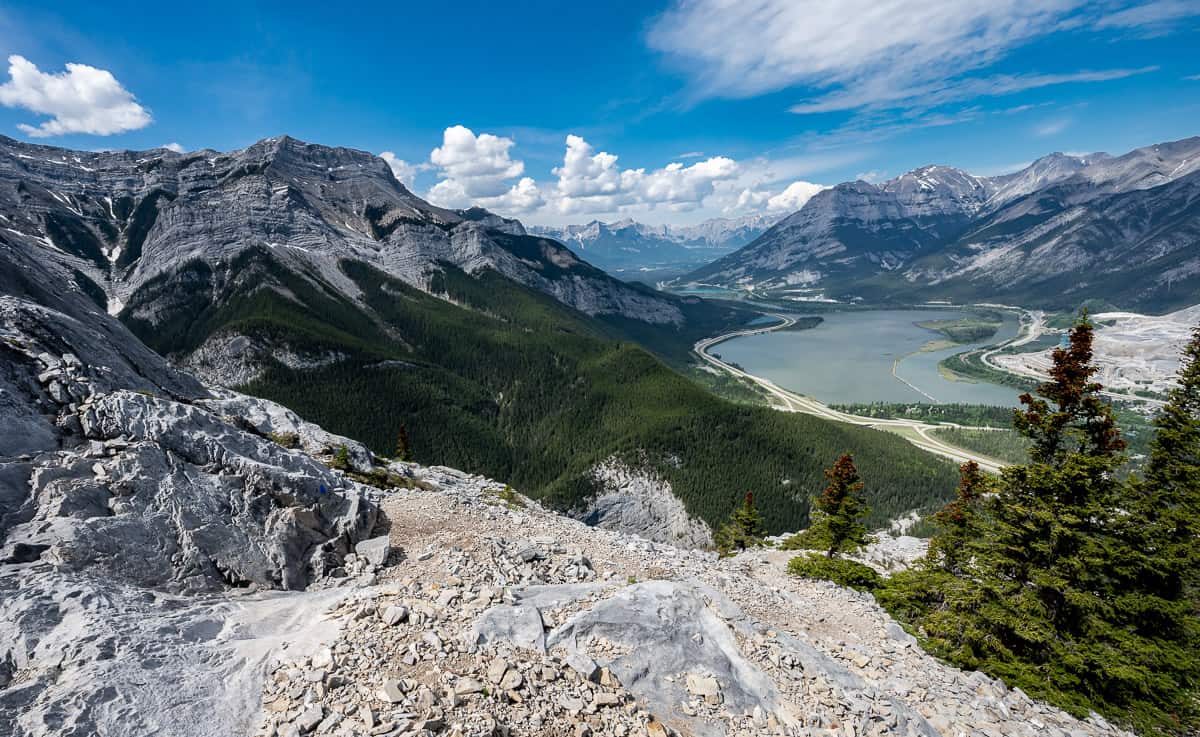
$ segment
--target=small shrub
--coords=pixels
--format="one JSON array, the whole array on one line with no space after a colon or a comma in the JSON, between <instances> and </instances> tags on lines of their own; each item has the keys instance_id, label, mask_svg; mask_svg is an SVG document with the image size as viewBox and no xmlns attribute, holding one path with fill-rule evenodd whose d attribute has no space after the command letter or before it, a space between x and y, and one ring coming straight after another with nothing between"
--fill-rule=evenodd
<instances>
[{"instance_id":1,"label":"small shrub","mask_svg":"<svg viewBox=\"0 0 1200 737\"><path fill-rule=\"evenodd\" d=\"M288 432L273 432L268 434L268 438L284 448L293 449L300 447L300 439L298 433Z\"/></svg>"},{"instance_id":2,"label":"small shrub","mask_svg":"<svg viewBox=\"0 0 1200 737\"><path fill-rule=\"evenodd\" d=\"M788 573L799 577L831 581L840 585L867 592L874 591L882 585L882 578L875 570L861 563L843 559L811 554L805 554L793 558L788 565Z\"/></svg>"},{"instance_id":3,"label":"small shrub","mask_svg":"<svg viewBox=\"0 0 1200 737\"><path fill-rule=\"evenodd\" d=\"M344 444L337 449L331 462L328 464L330 468L345 471L352 469L348 449Z\"/></svg>"},{"instance_id":4,"label":"small shrub","mask_svg":"<svg viewBox=\"0 0 1200 737\"><path fill-rule=\"evenodd\" d=\"M808 550L826 552L830 547L832 540L826 529L821 526L814 526L792 535L783 540L779 547L785 550ZM841 553L850 553L858 550L864 546L856 541L846 541L834 552Z\"/></svg>"},{"instance_id":5,"label":"small shrub","mask_svg":"<svg viewBox=\"0 0 1200 737\"><path fill-rule=\"evenodd\" d=\"M503 503L508 509L520 509L524 507L524 503L516 492L512 489L511 485L506 484L502 490L488 490L486 493Z\"/></svg>"}]
</instances>

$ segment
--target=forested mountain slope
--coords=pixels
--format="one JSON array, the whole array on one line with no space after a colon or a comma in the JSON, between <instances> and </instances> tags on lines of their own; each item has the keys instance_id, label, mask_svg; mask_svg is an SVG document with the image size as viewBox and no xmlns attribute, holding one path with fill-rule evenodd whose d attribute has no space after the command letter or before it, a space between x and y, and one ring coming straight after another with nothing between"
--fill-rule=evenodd
<instances>
[{"instance_id":1,"label":"forested mountain slope","mask_svg":"<svg viewBox=\"0 0 1200 737\"><path fill-rule=\"evenodd\" d=\"M560 506L579 505L604 486L594 474L600 462L615 456L679 498L690 514L715 526L749 489L757 492L772 530L794 529L807 519L808 500L821 484L820 472L838 452L853 450L870 480L875 523L946 497L953 487L952 469L891 435L720 401L666 366L632 338L651 344L668 358L683 356L694 339L746 318L734 310L694 298L682 299L618 281L598 271L552 240L525 235L521 225L478 210L450 211L430 206L397 183L384 163L369 154L275 138L229 154L205 152L184 156L165 151L92 154L0 141L0 241L14 252L52 264L151 347L205 379L273 398L383 454L393 454L401 426L406 428L416 461L442 463L507 479Z\"/></svg>"}]
</instances>

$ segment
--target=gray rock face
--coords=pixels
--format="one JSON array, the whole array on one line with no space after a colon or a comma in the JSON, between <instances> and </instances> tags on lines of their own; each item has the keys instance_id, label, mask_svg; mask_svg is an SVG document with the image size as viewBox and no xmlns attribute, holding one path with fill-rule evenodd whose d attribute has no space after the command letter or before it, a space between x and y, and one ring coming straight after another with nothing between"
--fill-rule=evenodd
<instances>
[{"instance_id":1,"label":"gray rock face","mask_svg":"<svg viewBox=\"0 0 1200 737\"><path fill-rule=\"evenodd\" d=\"M601 491L589 499L584 507L573 512L572 516L594 526L640 536L646 539L687 548L711 548L713 544L713 532L704 521L690 516L681 501L673 493L670 483L648 470L633 468L615 458L610 458L592 469L591 477Z\"/></svg>"},{"instance_id":2,"label":"gray rock face","mask_svg":"<svg viewBox=\"0 0 1200 737\"><path fill-rule=\"evenodd\" d=\"M316 277L352 299L358 290L337 266L342 258L364 262L425 290L445 262L473 274L489 268L589 314L616 314L648 322L679 323L683 315L671 300L627 286L583 262L553 240L528 236L520 224L480 210L452 211L429 205L396 181L385 161L366 152L308 144L284 136L264 140L240 151L179 154L164 150L93 153L31 145L0 137L0 212L6 219L0 242L21 244L78 271L111 311L154 325L190 305L216 280L237 279L228 267L249 251L263 251L304 280Z\"/></svg>"},{"instance_id":3,"label":"gray rock face","mask_svg":"<svg viewBox=\"0 0 1200 737\"><path fill-rule=\"evenodd\" d=\"M1130 308L1145 305L1182 307L1194 303L1200 259L1190 247L1200 230L1200 209L1196 205L1200 179L1200 137L1138 149L1117 158L1103 153L1080 157L1052 154L1015 173L994 177L978 177L944 166L923 167L876 186L862 181L844 183L814 196L807 204L742 249L685 277L696 282L806 288L835 297L864 296L863 281L884 279L889 296L902 292L920 296L1024 301L1074 305L1083 297L1104 297Z\"/></svg>"},{"instance_id":4,"label":"gray rock face","mask_svg":"<svg viewBox=\"0 0 1200 737\"><path fill-rule=\"evenodd\" d=\"M791 728L802 727L806 715L794 712L777 687L775 680L747 658L738 640L752 640L757 636L750 620L737 605L711 586L675 581L655 581L626 587L608 598L595 602L584 601L593 588L575 586L535 587L527 592L514 592L518 605L491 608L475 622L476 642L481 645L503 643L525 649L541 645L530 641L537 609L572 600L584 603L580 611L544 635L546 649L563 652L563 662L585 680L600 679L602 665L653 714L668 715L674 727L698 735L725 735L724 729L701 714L678 707L694 696L711 706L719 705L733 713L761 715L761 719ZM805 672L852 691L870 691L870 685L835 661L797 638L778 634L779 649L771 657L802 664ZM938 734L920 714L897 701L892 704L897 734L916 734L934 737ZM589 656L587 646L597 642L608 643L615 656ZM526 629L512 626L524 611L531 624Z\"/></svg>"},{"instance_id":5,"label":"gray rock face","mask_svg":"<svg viewBox=\"0 0 1200 737\"><path fill-rule=\"evenodd\" d=\"M0 244L0 427L0 608L0 734L27 735L182 733L204 737L248 733L267 657L285 640L300 651L337 633L315 615L346 595L342 590L285 595L265 589L302 589L327 580L356 542L368 536L379 514L372 491L332 471L304 451L346 445L355 464L371 463L366 448L303 422L276 404L227 393L215 398L194 379L173 369L72 284L71 271L56 261L32 258L25 247ZM296 434L296 448L286 448L265 436L276 429Z\"/></svg>"}]
</instances>

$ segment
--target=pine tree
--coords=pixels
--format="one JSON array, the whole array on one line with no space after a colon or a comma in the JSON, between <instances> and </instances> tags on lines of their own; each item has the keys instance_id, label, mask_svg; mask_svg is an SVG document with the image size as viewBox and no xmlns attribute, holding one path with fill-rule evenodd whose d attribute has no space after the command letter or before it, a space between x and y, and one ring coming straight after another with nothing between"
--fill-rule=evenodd
<instances>
[{"instance_id":1,"label":"pine tree","mask_svg":"<svg viewBox=\"0 0 1200 737\"><path fill-rule=\"evenodd\" d=\"M859 477L851 455L843 453L831 468L824 470L829 483L821 495L814 500L814 505L821 515L813 525L820 528L820 535L828 539L827 557L831 558L846 546L863 544L866 540L866 530L860 521L869 511L862 496L864 484Z\"/></svg>"},{"instance_id":2,"label":"pine tree","mask_svg":"<svg viewBox=\"0 0 1200 737\"><path fill-rule=\"evenodd\" d=\"M720 555L725 556L761 544L765 531L762 517L755 505L753 492L747 492L742 503L732 514L729 520L719 528L715 541Z\"/></svg>"},{"instance_id":3,"label":"pine tree","mask_svg":"<svg viewBox=\"0 0 1200 737\"><path fill-rule=\"evenodd\" d=\"M1183 352L1177 387L1169 392L1167 403L1155 420L1156 431L1139 498L1137 520L1146 532L1156 563L1154 589L1161 596L1173 600L1189 596L1194 599L1200 598L1200 327Z\"/></svg>"},{"instance_id":4,"label":"pine tree","mask_svg":"<svg viewBox=\"0 0 1200 737\"><path fill-rule=\"evenodd\" d=\"M929 542L928 560L948 573L960 574L973 554L973 547L977 544L982 531L981 508L984 495L990 491L992 484L982 472L975 461L968 461L960 466L960 481L955 498L933 516L933 520L939 531Z\"/></svg>"},{"instance_id":5,"label":"pine tree","mask_svg":"<svg viewBox=\"0 0 1200 737\"><path fill-rule=\"evenodd\" d=\"M1182 726L1200 723L1200 711L1195 698L1200 688L1200 328L1183 351L1178 387L1171 390L1167 402L1154 421L1157 429L1143 481L1132 480L1129 514L1122 519L1120 582L1121 593L1114 602L1115 613L1123 627L1148 644L1131 654L1130 661L1148 675L1147 699Z\"/></svg>"},{"instance_id":6,"label":"pine tree","mask_svg":"<svg viewBox=\"0 0 1200 737\"><path fill-rule=\"evenodd\" d=\"M401 461L410 461L410 449L408 433L405 425L401 425L399 429L396 446L395 459Z\"/></svg>"},{"instance_id":7,"label":"pine tree","mask_svg":"<svg viewBox=\"0 0 1200 737\"><path fill-rule=\"evenodd\" d=\"M1075 713L1143 693L1147 672L1128 663L1128 634L1118 626L1113 609L1116 573L1127 555L1115 542L1114 532L1125 500L1125 489L1115 474L1126 458L1111 408L1101 395L1101 384L1092 381L1092 326L1085 313L1070 332L1068 346L1054 350L1050 380L1038 386L1038 398L1025 393L1019 398L1025 408L1014 413L1014 428L1031 442L1030 463L1003 469L997 492L986 506L990 524L974 572L979 584L972 603L953 602L974 621L962 626L958 655L973 666L1004 674L1035 695L1052 698Z\"/></svg>"}]
</instances>

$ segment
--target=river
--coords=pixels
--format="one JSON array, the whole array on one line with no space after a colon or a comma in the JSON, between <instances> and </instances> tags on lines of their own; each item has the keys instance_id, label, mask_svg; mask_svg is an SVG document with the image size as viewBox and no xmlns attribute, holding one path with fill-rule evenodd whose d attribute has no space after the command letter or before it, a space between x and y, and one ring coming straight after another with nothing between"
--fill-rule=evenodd
<instances>
[{"instance_id":1,"label":"river","mask_svg":"<svg viewBox=\"0 0 1200 737\"><path fill-rule=\"evenodd\" d=\"M778 385L829 404L879 401L892 402L931 402L930 396L941 403L956 402L1016 407L1017 390L984 382L945 379L938 370L938 362L949 355L1016 337L1019 327L1016 316L1009 312L997 334L985 342L956 346L946 349L921 352L921 347L945 337L941 333L917 326L915 322L962 317L963 311L948 309L913 309L823 313L823 322L815 328L797 331L779 331L735 338L715 346L712 351L753 374L768 378ZM901 358L893 377L893 363ZM910 382L919 392L899 379Z\"/></svg>"}]
</instances>

